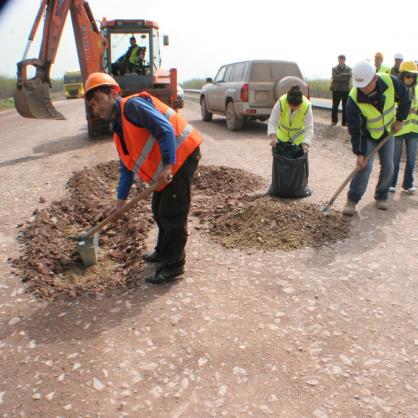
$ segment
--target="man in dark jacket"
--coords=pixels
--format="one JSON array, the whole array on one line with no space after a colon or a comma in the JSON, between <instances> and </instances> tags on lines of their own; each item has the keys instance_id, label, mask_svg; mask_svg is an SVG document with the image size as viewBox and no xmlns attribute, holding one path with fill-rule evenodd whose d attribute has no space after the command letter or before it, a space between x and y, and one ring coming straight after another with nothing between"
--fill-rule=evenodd
<instances>
[{"instance_id":1,"label":"man in dark jacket","mask_svg":"<svg viewBox=\"0 0 418 418\"><path fill-rule=\"evenodd\" d=\"M338 121L338 109L340 101L342 101L342 126L346 126L345 115L346 101L347 103L348 96L350 89L351 72L351 68L345 64L346 59L344 55L338 55L338 65L332 68L332 79L331 86L333 103L332 110L332 124L333 126L337 125Z\"/></svg>"},{"instance_id":2,"label":"man in dark jacket","mask_svg":"<svg viewBox=\"0 0 418 418\"><path fill-rule=\"evenodd\" d=\"M388 192L393 173L393 154L394 144L392 135L401 129L402 121L406 119L409 113L411 102L406 86L397 78L386 74L377 74L374 65L367 61L363 61L356 64L353 69L353 86L347 103L346 114L348 129L351 136L352 148L357 157L357 166L360 170L352 179L347 197L347 202L343 211L344 215L352 216L355 212L355 207L366 191L373 164L373 159L366 161L365 156L371 152L384 137L391 135L389 141L378 151L381 166L378 183L375 190L376 207L385 211L388 207ZM398 104L396 109L395 102Z\"/></svg>"}]
</instances>

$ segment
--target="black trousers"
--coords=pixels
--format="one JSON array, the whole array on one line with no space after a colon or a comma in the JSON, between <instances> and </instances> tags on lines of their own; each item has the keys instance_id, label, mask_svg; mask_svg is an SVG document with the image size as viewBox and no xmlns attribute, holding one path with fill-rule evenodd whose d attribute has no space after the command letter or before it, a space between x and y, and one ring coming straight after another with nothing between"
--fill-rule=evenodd
<instances>
[{"instance_id":1,"label":"black trousers","mask_svg":"<svg viewBox=\"0 0 418 418\"><path fill-rule=\"evenodd\" d=\"M333 91L332 94L332 99L333 103L332 108L332 122L337 124L338 120L338 108L341 100L342 102L342 125L346 125L345 112L346 105L349 93L349 91Z\"/></svg>"},{"instance_id":2,"label":"black trousers","mask_svg":"<svg viewBox=\"0 0 418 418\"><path fill-rule=\"evenodd\" d=\"M187 229L187 220L190 206L191 196L191 186L201 156L199 146L185 161L181 167L174 176L171 182L166 188L159 192L154 192L152 198L152 210L154 218L158 226L158 237L155 249L158 255L162 260L163 265L170 267L181 265L185 263L185 248L188 236Z\"/></svg>"}]
</instances>

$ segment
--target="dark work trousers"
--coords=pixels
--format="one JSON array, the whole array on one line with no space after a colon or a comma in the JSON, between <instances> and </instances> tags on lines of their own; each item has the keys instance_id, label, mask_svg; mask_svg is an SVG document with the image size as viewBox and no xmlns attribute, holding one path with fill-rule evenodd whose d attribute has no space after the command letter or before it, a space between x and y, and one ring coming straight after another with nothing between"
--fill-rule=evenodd
<instances>
[{"instance_id":1,"label":"dark work trousers","mask_svg":"<svg viewBox=\"0 0 418 418\"><path fill-rule=\"evenodd\" d=\"M152 200L152 210L154 218L158 226L158 238L155 250L161 259L164 266L171 267L175 267L185 263L185 248L188 236L187 229L187 221L191 199L191 187L195 172L198 166L199 160L201 156L199 146L185 161L181 167L174 176L170 184L165 187L162 191L153 193Z\"/></svg>"},{"instance_id":2,"label":"dark work trousers","mask_svg":"<svg viewBox=\"0 0 418 418\"><path fill-rule=\"evenodd\" d=\"M349 93L349 91L333 91L332 94L332 99L333 103L332 108L332 122L337 124L338 120L338 109L340 101L342 101L342 125L344 126L346 125L345 112L346 105Z\"/></svg>"}]
</instances>

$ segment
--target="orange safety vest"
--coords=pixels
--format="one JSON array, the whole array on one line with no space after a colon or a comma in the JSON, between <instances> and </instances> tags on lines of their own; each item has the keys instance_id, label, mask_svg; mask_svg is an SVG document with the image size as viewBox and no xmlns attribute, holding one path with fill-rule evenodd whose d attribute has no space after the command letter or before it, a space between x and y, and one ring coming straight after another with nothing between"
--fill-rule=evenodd
<instances>
[{"instance_id":1,"label":"orange safety vest","mask_svg":"<svg viewBox=\"0 0 418 418\"><path fill-rule=\"evenodd\" d=\"M124 113L124 109L127 101L133 97L150 97L156 109L164 115L173 127L175 136L176 146L176 161L172 168L172 174L175 175L185 161L201 143L202 139L198 132L184 119L175 111L167 105L156 98L145 92L129 96L121 99L121 117L125 143L127 148L128 154L124 152L120 138L115 132L114 137L114 141L118 151L120 158L127 169L135 173L145 182L156 181L161 173L163 168L160 149L158 142L147 129L139 127L131 123L126 117ZM156 189L160 192L165 186Z\"/></svg>"}]
</instances>

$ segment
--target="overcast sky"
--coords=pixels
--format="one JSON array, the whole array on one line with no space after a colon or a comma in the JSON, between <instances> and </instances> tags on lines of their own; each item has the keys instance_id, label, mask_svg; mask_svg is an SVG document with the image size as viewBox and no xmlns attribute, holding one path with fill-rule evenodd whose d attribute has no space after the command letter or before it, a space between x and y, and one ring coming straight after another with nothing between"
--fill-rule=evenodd
<instances>
[{"instance_id":1,"label":"overcast sky","mask_svg":"<svg viewBox=\"0 0 418 418\"><path fill-rule=\"evenodd\" d=\"M210 76L214 76L219 66L227 63L251 59L280 59L296 61L307 78L328 78L338 54L343 53L347 56L347 64L352 65L358 60L366 58L372 59L376 51L384 52L386 64L392 65L394 52L402 52L406 58L418 60L417 29L418 1L412 0L401 3L372 0L327 1L323 0L276 1L258 0L212 0L208 1L174 0L145 1L139 0L89 0L95 19L140 18L157 21L160 26L160 34L169 34L170 46L162 48L163 68L177 67L179 81ZM41 0L10 0L0 14L0 32L1 48L0 75L15 75L17 62L21 60L28 36ZM79 67L70 18L69 15L52 72L52 77L61 77L66 70ZM41 27L30 52L28 58L38 57Z\"/></svg>"}]
</instances>

